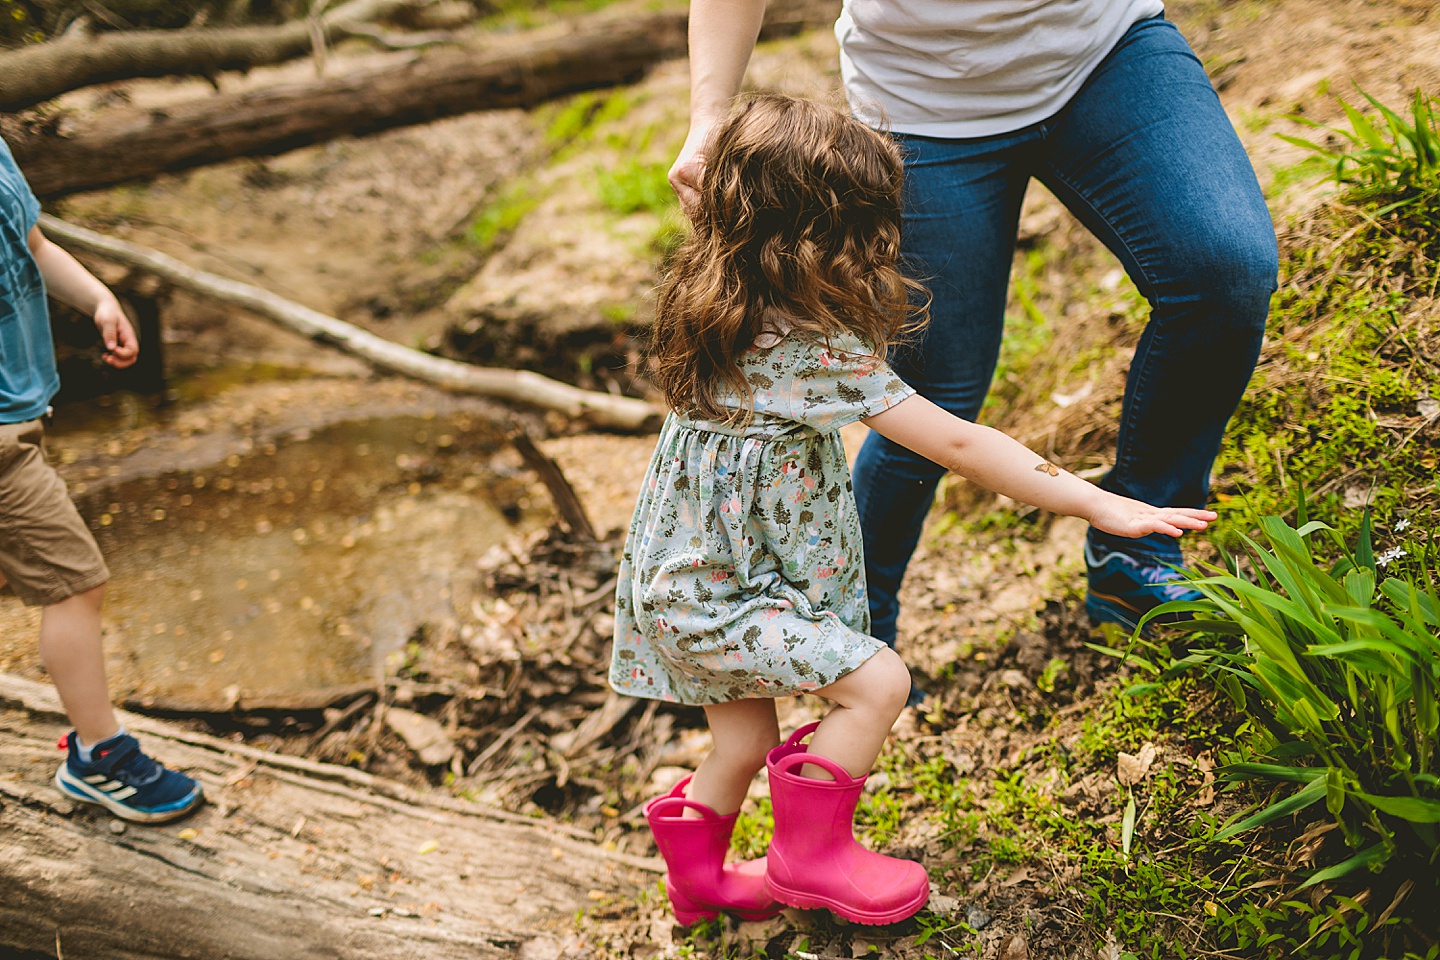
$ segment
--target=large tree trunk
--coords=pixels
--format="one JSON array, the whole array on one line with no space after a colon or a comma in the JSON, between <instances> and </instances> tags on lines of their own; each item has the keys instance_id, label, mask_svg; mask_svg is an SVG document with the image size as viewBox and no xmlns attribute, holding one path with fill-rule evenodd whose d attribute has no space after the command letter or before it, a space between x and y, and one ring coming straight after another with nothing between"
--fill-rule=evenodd
<instances>
[{"instance_id":1,"label":"large tree trunk","mask_svg":"<svg viewBox=\"0 0 1440 960\"><path fill-rule=\"evenodd\" d=\"M353 0L323 16L317 22L299 21L277 26L106 33L97 36L69 35L53 41L0 53L0 112L13 112L88 85L132 78L180 75L212 75L223 70L247 70L256 66L282 62L310 52L318 35L335 40L371 32L363 25L433 0Z\"/></svg>"},{"instance_id":2,"label":"large tree trunk","mask_svg":"<svg viewBox=\"0 0 1440 960\"><path fill-rule=\"evenodd\" d=\"M574 33L516 43L507 53L486 55L446 50L399 65L237 95L215 96L161 111L137 111L68 139L40 137L13 144L16 157L38 196L51 198L244 156L271 155L345 135L362 135L478 110L532 106L565 94L636 81L656 62L686 53L686 11L674 10L623 18L604 14L588 19ZM782 35L833 21L837 8L835 0L774 0L767 11L764 36Z\"/></svg>"},{"instance_id":3,"label":"large tree trunk","mask_svg":"<svg viewBox=\"0 0 1440 960\"><path fill-rule=\"evenodd\" d=\"M657 426L664 410L644 400L585 390L530 371L480 367L416 351L254 286L198 270L164 254L139 245L108 237L45 215L39 221L46 234L65 245L155 275L176 286L196 294L247 309L311 340L332 346L382 368L461 393L480 395L552 409L603 427L635 431Z\"/></svg>"},{"instance_id":4,"label":"large tree trunk","mask_svg":"<svg viewBox=\"0 0 1440 960\"><path fill-rule=\"evenodd\" d=\"M129 714L123 720L161 758L201 779L210 802L189 819L163 827L130 826L115 834L109 816L61 796L47 783L59 759L53 743L68 727L52 688L0 673L0 838L0 953L124 960L187 958L246 960L414 960L513 957L518 947L546 930L563 932L577 908L593 903L593 891L627 893L654 880L657 862L604 851L577 830L444 797L424 795L351 769L318 764L248 748Z\"/></svg>"}]
</instances>

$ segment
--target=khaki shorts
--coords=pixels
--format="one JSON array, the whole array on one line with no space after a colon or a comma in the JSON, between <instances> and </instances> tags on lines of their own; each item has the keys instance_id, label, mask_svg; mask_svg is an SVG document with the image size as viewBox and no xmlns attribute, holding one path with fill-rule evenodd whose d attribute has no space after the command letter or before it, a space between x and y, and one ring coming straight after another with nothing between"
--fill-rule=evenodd
<instances>
[{"instance_id":1,"label":"khaki shorts","mask_svg":"<svg viewBox=\"0 0 1440 960\"><path fill-rule=\"evenodd\" d=\"M40 420L0 425L0 572L25 605L41 606L54 604L104 583L110 575L97 544L69 496L63 480L46 461L42 448L44 428Z\"/></svg>"}]
</instances>

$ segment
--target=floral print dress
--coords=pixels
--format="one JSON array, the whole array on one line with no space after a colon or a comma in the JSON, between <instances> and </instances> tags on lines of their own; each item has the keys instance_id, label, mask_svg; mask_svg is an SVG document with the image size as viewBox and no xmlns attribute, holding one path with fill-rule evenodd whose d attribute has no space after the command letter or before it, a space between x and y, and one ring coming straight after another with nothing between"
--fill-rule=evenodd
<instances>
[{"instance_id":1,"label":"floral print dress","mask_svg":"<svg viewBox=\"0 0 1440 960\"><path fill-rule=\"evenodd\" d=\"M699 705L801 693L825 687L856 668L884 646L870 635L860 527L839 427L893 407L914 392L855 336L833 337L827 343L797 333L764 336L744 355L742 368L753 390L751 420L741 427L694 420L672 413L666 420L639 495L619 569L611 684L621 694Z\"/></svg>"}]
</instances>

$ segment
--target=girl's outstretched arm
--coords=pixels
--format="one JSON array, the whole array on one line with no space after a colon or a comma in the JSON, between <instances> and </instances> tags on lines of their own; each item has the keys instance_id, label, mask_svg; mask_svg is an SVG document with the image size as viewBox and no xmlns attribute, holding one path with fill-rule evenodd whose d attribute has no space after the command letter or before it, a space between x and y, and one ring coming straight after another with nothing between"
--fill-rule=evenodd
<instances>
[{"instance_id":1,"label":"girl's outstretched arm","mask_svg":"<svg viewBox=\"0 0 1440 960\"><path fill-rule=\"evenodd\" d=\"M907 398L895 406L863 421L879 434L995 492L1049 511L1083 518L1099 529L1118 536L1139 537L1156 532L1178 537L1186 530L1203 530L1217 515L1209 510L1169 507L1157 507L1110 493L1059 468L1000 431L956 417L919 395Z\"/></svg>"}]
</instances>

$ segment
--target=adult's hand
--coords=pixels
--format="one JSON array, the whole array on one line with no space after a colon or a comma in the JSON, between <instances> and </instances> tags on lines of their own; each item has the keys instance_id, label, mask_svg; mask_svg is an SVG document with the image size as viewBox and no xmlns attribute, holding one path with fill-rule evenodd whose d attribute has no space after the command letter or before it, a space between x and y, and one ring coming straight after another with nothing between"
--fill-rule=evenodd
<instances>
[{"instance_id":1,"label":"adult's hand","mask_svg":"<svg viewBox=\"0 0 1440 960\"><path fill-rule=\"evenodd\" d=\"M693 217L705 168L704 147L711 131L728 113L731 99L739 92L748 60L756 42L764 14L765 0L691 0L688 26L691 77L690 128L685 142L669 173L669 181L687 215Z\"/></svg>"},{"instance_id":2,"label":"adult's hand","mask_svg":"<svg viewBox=\"0 0 1440 960\"><path fill-rule=\"evenodd\" d=\"M693 218L699 201L699 192L704 173L706 160L703 150L710 131L714 128L714 123L708 123L698 119L693 120L686 139L668 174L668 179L687 217Z\"/></svg>"}]
</instances>

